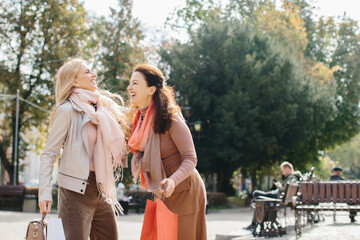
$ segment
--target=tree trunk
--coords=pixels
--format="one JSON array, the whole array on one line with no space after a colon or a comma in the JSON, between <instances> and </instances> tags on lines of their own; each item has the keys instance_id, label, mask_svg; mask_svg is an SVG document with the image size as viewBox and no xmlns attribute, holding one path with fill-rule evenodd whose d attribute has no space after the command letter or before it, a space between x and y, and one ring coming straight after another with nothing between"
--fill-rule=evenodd
<instances>
[{"instance_id":1,"label":"tree trunk","mask_svg":"<svg viewBox=\"0 0 360 240\"><path fill-rule=\"evenodd\" d=\"M251 178L252 188L251 190L253 191L257 189L257 185L256 172L256 168L252 168L251 171Z\"/></svg>"},{"instance_id":2,"label":"tree trunk","mask_svg":"<svg viewBox=\"0 0 360 240\"><path fill-rule=\"evenodd\" d=\"M242 191L246 190L246 172L244 168L241 168L241 187Z\"/></svg>"},{"instance_id":3,"label":"tree trunk","mask_svg":"<svg viewBox=\"0 0 360 240\"><path fill-rule=\"evenodd\" d=\"M219 192L223 192L230 196L234 195L235 193L235 191L231 184L232 172L233 172L231 168L228 168L227 166L223 166L219 168L218 169L217 174L218 178L217 185L217 191Z\"/></svg>"},{"instance_id":4,"label":"tree trunk","mask_svg":"<svg viewBox=\"0 0 360 240\"><path fill-rule=\"evenodd\" d=\"M222 168L218 168L217 173L217 191L220 192L221 192L224 180L224 169Z\"/></svg>"},{"instance_id":5,"label":"tree trunk","mask_svg":"<svg viewBox=\"0 0 360 240\"><path fill-rule=\"evenodd\" d=\"M9 160L9 159L6 158L6 146L3 146L3 143L0 143L0 154L1 164L4 168L5 170L9 175L11 183L12 183L13 179L13 173L14 169L13 166ZM2 183L3 182L0 182L0 186ZM1 181L4 179L0 179Z\"/></svg>"}]
</instances>

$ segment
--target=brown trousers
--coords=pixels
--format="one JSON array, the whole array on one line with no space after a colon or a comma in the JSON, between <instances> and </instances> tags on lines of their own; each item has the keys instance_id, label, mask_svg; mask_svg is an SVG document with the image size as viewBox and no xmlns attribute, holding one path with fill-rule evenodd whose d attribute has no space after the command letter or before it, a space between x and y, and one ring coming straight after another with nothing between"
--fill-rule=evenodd
<instances>
[{"instance_id":1,"label":"brown trousers","mask_svg":"<svg viewBox=\"0 0 360 240\"><path fill-rule=\"evenodd\" d=\"M117 225L115 215L110 204L106 202L104 198L99 193L97 189L95 173L91 171L88 180L89 184L87 187L84 195L59 187L58 196L59 194L58 214L62 221L66 238L66 240L86 240L90 237L91 240L118 240Z\"/></svg>"},{"instance_id":2,"label":"brown trousers","mask_svg":"<svg viewBox=\"0 0 360 240\"><path fill-rule=\"evenodd\" d=\"M169 209L170 210L178 215L178 240L207 240L206 223L205 215L206 207L206 193L205 186L197 170L195 168L186 180L177 185L172 195L166 200L166 204ZM171 168L165 169L167 177L171 176L175 172L179 166L176 166Z\"/></svg>"}]
</instances>

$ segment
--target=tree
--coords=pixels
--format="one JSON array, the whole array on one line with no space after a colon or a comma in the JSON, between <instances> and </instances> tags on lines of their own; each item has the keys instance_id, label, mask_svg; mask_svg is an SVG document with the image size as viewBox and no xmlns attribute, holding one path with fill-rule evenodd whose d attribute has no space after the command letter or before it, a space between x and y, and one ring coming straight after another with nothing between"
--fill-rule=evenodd
<instances>
[{"instance_id":1,"label":"tree","mask_svg":"<svg viewBox=\"0 0 360 240\"><path fill-rule=\"evenodd\" d=\"M359 179L360 177L360 169L359 165L360 159L360 135L357 135L349 141L343 145L339 146L332 151L327 152L327 155L331 158L334 163L334 165L338 165L342 167L344 170L344 175L346 178L355 179Z\"/></svg>"},{"instance_id":2,"label":"tree","mask_svg":"<svg viewBox=\"0 0 360 240\"><path fill-rule=\"evenodd\" d=\"M281 9L272 2L260 0L256 1L231 0L226 7L222 8L212 1L187 1L185 8L178 10L176 17L178 22L183 21L187 27L190 36L194 36L208 22L222 21L226 19L233 24L239 22L262 34L252 32L257 36L266 35L268 39L268 47L278 46L277 50L281 56L287 55L292 60L290 65L292 69L281 73L279 77L289 76L293 74L298 75L297 80L292 75L290 82L297 82L297 93L298 100L294 106L304 106L295 110L297 121L293 127L289 121L292 136L300 141L282 141L273 125L253 125L251 137L256 139L256 133L261 132L259 140L263 138L263 130L273 134L274 142L281 141L270 152L282 153L272 159L260 155L256 157L263 159L270 165L278 165L278 161L289 160L302 171L311 164L319 165L319 150L325 150L331 148L348 140L359 132L359 94L360 89L359 76L359 30L356 22L346 17L339 23L334 17L315 19L313 12L314 7L309 0L283 0ZM217 64L212 65L212 69L207 69L208 73L219 71L229 71L223 62L226 57L219 46L224 46L229 43L224 40L222 45L218 42L220 38L216 36L212 42L208 39L208 45L201 45L202 50L191 55L180 49L179 44L171 50L171 56L179 54L194 67L199 65L194 59L204 61L204 52L208 51L208 47L216 49L222 58L216 58L216 54L211 55L211 59L217 59ZM245 104L247 95L234 93L232 97L228 97L227 104L235 100L240 101L248 114L258 116L249 105ZM176 71L180 71L173 79L188 77L188 71L198 72L180 62L176 62ZM254 155L256 151L244 149L237 147L226 157L233 158L238 155ZM258 162L254 159L247 168L251 171L253 183L256 181ZM184 102L192 102L188 98L188 92L179 90L179 99ZM200 90L208 95L201 102L205 104L213 103L211 96L204 90ZM277 119L280 124L284 117L279 110L279 116L273 115L266 120ZM240 117L231 113L223 124L225 128L231 119ZM219 141L227 132L220 132L211 136ZM190 77L186 82L177 83L178 90L185 84L189 88ZM262 91L262 85L255 85L256 91ZM266 142L261 142L263 148L270 148ZM170 69L174 68L175 60L171 60ZM252 145L241 139L243 144L248 147ZM216 156L212 151L206 151L207 155ZM258 103L263 96L258 95L259 99L252 99ZM188 44L196 44L193 37ZM234 127L239 127L242 123L233 123ZM229 131L230 136L236 131ZM190 62L187 56L192 56ZM201 114L211 114L209 111ZM243 121L248 119L246 114ZM281 85L277 92L282 90ZM203 166L207 171L209 167ZM250 131L250 125L246 130ZM272 111L276 112L275 106Z\"/></svg>"},{"instance_id":3,"label":"tree","mask_svg":"<svg viewBox=\"0 0 360 240\"><path fill-rule=\"evenodd\" d=\"M337 34L335 39L336 43L336 47L331 57L330 66L338 66L337 70L334 73L337 85L336 104L339 112L336 118L326 124L325 130L328 134L324 135L329 143L331 143L331 147L344 143L359 133L360 129L360 110L359 108L360 96L360 39L359 28L357 24L354 20L344 17L337 28Z\"/></svg>"},{"instance_id":4,"label":"tree","mask_svg":"<svg viewBox=\"0 0 360 240\"><path fill-rule=\"evenodd\" d=\"M70 56L82 55L86 40L85 15L83 6L77 1L36 0L32 1L6 1L0 2L0 47L1 51L0 68L0 73L2 88L1 93L16 94L16 90L20 89L20 96L26 100L41 106L46 109L51 109L54 100L52 77L57 69L64 60ZM10 159L6 154L10 146L15 146L15 109L16 104L12 102L9 108L3 110L4 118L1 122L0 156L2 165L9 174L12 182L14 163L19 160L14 158L14 150ZM24 132L31 127L42 125L48 118L48 112L37 111L27 104L21 104L19 114L19 132ZM26 141L21 141L21 134L19 139L20 147L20 158L22 158L26 147Z\"/></svg>"},{"instance_id":5,"label":"tree","mask_svg":"<svg viewBox=\"0 0 360 240\"><path fill-rule=\"evenodd\" d=\"M97 37L99 44L98 54L96 54L98 73L102 78L107 90L118 93L124 96L123 92L126 91L127 82L131 75L133 67L137 64L145 61L144 52L140 45L140 42L143 38L143 34L140 28L140 24L138 20L132 16L132 0L118 0L118 9L110 8L111 12L109 19L103 17L95 20L95 28Z\"/></svg>"},{"instance_id":6,"label":"tree","mask_svg":"<svg viewBox=\"0 0 360 240\"><path fill-rule=\"evenodd\" d=\"M322 123L332 116L334 110L332 98L334 91L332 84L320 84L319 80L310 75L302 72L303 68L297 57L292 56L282 50L281 46L274 44L272 40L252 28L251 24L245 25L231 21L225 21L218 22L207 21L192 35L190 41L184 44L176 44L169 50L163 50L162 55L165 62L169 64L171 71L169 77L171 83L175 84L179 95L179 101L183 106L187 101L192 109L192 120L200 119L204 124L200 139L194 137L199 157L199 170L208 170L217 172L218 178L218 189L231 194L232 190L230 183L233 171L239 167L244 167L254 173L261 167L270 167L279 161L286 160L303 145L307 145L315 136ZM309 154L316 155L319 148L308 149Z\"/></svg>"}]
</instances>

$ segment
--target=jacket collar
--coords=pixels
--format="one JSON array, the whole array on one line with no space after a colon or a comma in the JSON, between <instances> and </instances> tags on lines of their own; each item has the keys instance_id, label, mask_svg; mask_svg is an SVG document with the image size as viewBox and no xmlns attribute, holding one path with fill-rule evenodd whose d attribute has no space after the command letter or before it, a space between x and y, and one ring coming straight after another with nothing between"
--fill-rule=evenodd
<instances>
[{"instance_id":1,"label":"jacket collar","mask_svg":"<svg viewBox=\"0 0 360 240\"><path fill-rule=\"evenodd\" d=\"M79 112L84 112L78 105L69 98L68 101L69 99L69 101L72 105L75 110Z\"/></svg>"}]
</instances>

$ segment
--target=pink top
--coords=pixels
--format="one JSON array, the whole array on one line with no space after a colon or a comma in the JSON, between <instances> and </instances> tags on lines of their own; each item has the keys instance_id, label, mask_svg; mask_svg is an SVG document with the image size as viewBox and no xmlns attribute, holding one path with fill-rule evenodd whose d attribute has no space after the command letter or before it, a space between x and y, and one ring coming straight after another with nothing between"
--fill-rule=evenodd
<instances>
[{"instance_id":1,"label":"pink top","mask_svg":"<svg viewBox=\"0 0 360 240\"><path fill-rule=\"evenodd\" d=\"M176 172L169 177L174 180L176 185L180 183L188 177L197 165L197 158L195 148L190 130L184 121L180 116L176 115L172 121L170 129L165 133L160 135L160 144L161 158L165 169L180 165ZM140 111L143 117L146 112L146 108Z\"/></svg>"},{"instance_id":2,"label":"pink top","mask_svg":"<svg viewBox=\"0 0 360 240\"><path fill-rule=\"evenodd\" d=\"M95 125L93 123L89 122L86 125L88 136L89 157L90 161L90 171L95 171L94 164L94 148L96 143L97 135L97 129Z\"/></svg>"}]
</instances>

